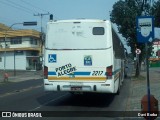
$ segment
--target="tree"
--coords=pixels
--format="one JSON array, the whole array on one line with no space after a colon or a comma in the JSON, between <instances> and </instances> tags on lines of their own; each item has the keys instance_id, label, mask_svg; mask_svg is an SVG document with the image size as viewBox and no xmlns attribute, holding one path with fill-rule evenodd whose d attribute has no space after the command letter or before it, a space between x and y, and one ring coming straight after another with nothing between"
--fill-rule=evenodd
<instances>
[{"instance_id":1,"label":"tree","mask_svg":"<svg viewBox=\"0 0 160 120\"><path fill-rule=\"evenodd\" d=\"M160 27L160 0L158 0L158 1L154 3L151 11L153 12L151 12L152 14L155 18L154 24L156 27Z\"/></svg>"},{"instance_id":2,"label":"tree","mask_svg":"<svg viewBox=\"0 0 160 120\"><path fill-rule=\"evenodd\" d=\"M128 44L131 48L131 52L132 52L134 56L136 56L135 51L137 48L141 49L141 53L139 57L139 63L141 63L144 59L146 54L145 51L145 45L137 42L136 31L136 18L137 16L141 16L143 10L144 12L145 10L145 14L148 15L150 14L150 7L148 3L147 5L147 0L123 0L125 1L120 0L113 5L113 10L111 12L110 16L110 20L117 25L119 33L121 33L124 38L126 38L127 45ZM140 72L138 64L136 66L136 72L135 76L139 76ZM152 48L150 43L149 48L149 53L151 53Z\"/></svg>"}]
</instances>

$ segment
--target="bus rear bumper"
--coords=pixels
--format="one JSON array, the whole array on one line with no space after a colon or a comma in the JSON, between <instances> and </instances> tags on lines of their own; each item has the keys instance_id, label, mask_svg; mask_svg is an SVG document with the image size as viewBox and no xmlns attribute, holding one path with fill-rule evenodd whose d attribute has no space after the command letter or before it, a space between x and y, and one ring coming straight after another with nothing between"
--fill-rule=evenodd
<instances>
[{"instance_id":1,"label":"bus rear bumper","mask_svg":"<svg viewBox=\"0 0 160 120\"><path fill-rule=\"evenodd\" d=\"M78 82L59 82L53 81L55 82L49 82L46 78L44 81L44 90L47 91L61 91L76 92L90 92L105 93L114 93L114 88L113 84L114 85L112 80L108 80L105 82L82 82L84 83Z\"/></svg>"}]
</instances>

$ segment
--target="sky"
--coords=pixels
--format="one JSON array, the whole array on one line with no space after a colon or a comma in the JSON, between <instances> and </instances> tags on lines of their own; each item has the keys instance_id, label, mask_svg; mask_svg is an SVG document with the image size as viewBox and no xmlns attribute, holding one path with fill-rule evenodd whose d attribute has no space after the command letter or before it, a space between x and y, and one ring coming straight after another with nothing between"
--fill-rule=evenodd
<instances>
[{"instance_id":1,"label":"sky","mask_svg":"<svg viewBox=\"0 0 160 120\"><path fill-rule=\"evenodd\" d=\"M21 23L31 21L37 21L38 25L36 26L31 26L27 27L22 25L15 25L11 28L18 29L35 29L39 31L41 30L41 16L36 16L39 14L53 14L53 16L55 20L74 19L80 18L93 19L98 19L109 20L110 18L110 12L112 11L112 7L117 0L0 0L0 23L2 23L8 26L10 26L15 23ZM49 15L44 15L42 18L42 23L43 31L45 32L46 25L49 19Z\"/></svg>"},{"instance_id":2,"label":"sky","mask_svg":"<svg viewBox=\"0 0 160 120\"><path fill-rule=\"evenodd\" d=\"M0 0L0 22L9 26L15 23L21 23L27 21L36 21L38 22L38 26L36 26L36 30L38 27L39 31L41 26L40 22L41 18L40 16L34 16L37 15L38 13L41 14L46 14L48 13L53 14L55 20L68 19L84 18L93 19L110 19L110 11L112 11L112 7L114 3L118 1L119 0ZM49 15L44 15L42 19L43 23L43 28L47 27L46 26L46 24L49 19ZM19 28L24 28L25 30L25 26L19 25L17 25L12 27ZM33 28L33 27L34 26L30 27Z\"/></svg>"}]
</instances>

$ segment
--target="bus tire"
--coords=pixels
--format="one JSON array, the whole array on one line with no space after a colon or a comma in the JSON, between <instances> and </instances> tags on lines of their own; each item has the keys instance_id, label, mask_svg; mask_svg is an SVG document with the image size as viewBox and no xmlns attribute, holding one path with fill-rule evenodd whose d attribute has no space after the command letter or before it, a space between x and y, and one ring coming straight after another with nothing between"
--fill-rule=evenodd
<instances>
[{"instance_id":1,"label":"bus tire","mask_svg":"<svg viewBox=\"0 0 160 120\"><path fill-rule=\"evenodd\" d=\"M118 89L116 93L116 95L119 95L120 93L120 87L121 81L119 77L119 82Z\"/></svg>"}]
</instances>

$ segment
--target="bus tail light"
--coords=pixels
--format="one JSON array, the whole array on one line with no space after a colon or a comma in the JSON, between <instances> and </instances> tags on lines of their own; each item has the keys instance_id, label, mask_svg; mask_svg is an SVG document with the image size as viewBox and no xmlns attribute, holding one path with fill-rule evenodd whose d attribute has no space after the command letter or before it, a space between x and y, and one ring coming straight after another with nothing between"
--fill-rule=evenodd
<instances>
[{"instance_id":1,"label":"bus tail light","mask_svg":"<svg viewBox=\"0 0 160 120\"><path fill-rule=\"evenodd\" d=\"M46 66L44 66L44 79L48 79L48 67Z\"/></svg>"},{"instance_id":2,"label":"bus tail light","mask_svg":"<svg viewBox=\"0 0 160 120\"><path fill-rule=\"evenodd\" d=\"M108 79L112 79L112 73L113 75L112 70L113 66L111 65L112 66L108 66L106 69L107 80Z\"/></svg>"}]
</instances>

